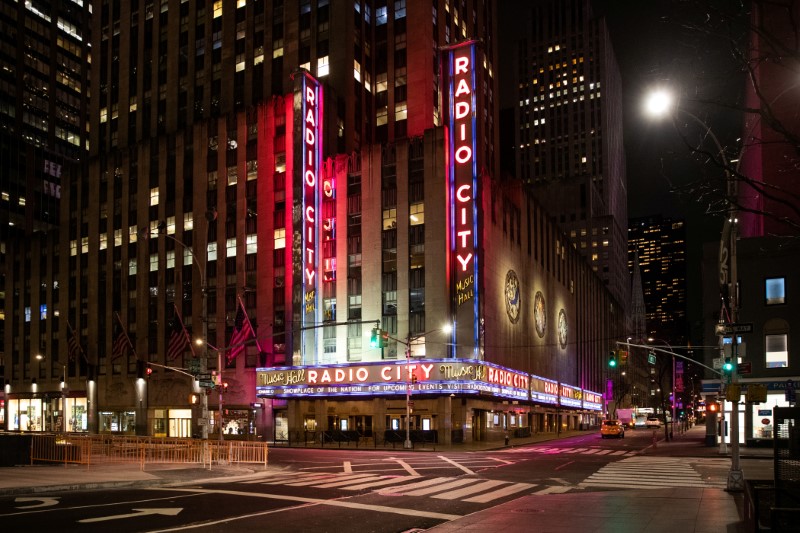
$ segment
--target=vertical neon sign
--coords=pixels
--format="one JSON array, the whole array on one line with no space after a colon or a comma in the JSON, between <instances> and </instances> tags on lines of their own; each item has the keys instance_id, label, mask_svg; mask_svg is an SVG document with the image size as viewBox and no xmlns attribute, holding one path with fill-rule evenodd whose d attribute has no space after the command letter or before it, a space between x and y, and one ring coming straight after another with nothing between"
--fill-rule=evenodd
<instances>
[{"instance_id":1,"label":"vertical neon sign","mask_svg":"<svg viewBox=\"0 0 800 533\"><path fill-rule=\"evenodd\" d=\"M301 327L317 324L320 312L318 284L319 254L320 189L319 185L322 150L322 86L305 71L295 74L294 128L296 133L294 151L296 173L294 179L293 223L294 227L293 250L294 262L293 299L294 315L300 314ZM317 329L301 331L300 354L294 349L303 364L316 363Z\"/></svg>"},{"instance_id":2,"label":"vertical neon sign","mask_svg":"<svg viewBox=\"0 0 800 533\"><path fill-rule=\"evenodd\" d=\"M449 114L448 151L449 205L449 228L451 296L452 313L455 320L454 336L456 356L475 357L479 355L480 332L479 327L479 296L477 285L479 280L478 241L478 182L476 154L476 120L477 116L475 91L476 83L475 69L476 43L472 41L452 47L446 52L447 104Z\"/></svg>"}]
</instances>

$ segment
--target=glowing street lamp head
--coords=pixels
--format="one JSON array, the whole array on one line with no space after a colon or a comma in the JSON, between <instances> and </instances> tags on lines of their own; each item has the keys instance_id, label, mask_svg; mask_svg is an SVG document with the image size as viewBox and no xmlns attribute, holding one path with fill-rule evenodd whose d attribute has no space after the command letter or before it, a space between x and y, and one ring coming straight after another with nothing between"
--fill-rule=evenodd
<instances>
[{"instance_id":1,"label":"glowing street lamp head","mask_svg":"<svg viewBox=\"0 0 800 533\"><path fill-rule=\"evenodd\" d=\"M649 94L645 102L645 110L650 116L657 117L662 117L668 115L672 110L674 103L672 94L668 91L663 89L658 89Z\"/></svg>"}]
</instances>

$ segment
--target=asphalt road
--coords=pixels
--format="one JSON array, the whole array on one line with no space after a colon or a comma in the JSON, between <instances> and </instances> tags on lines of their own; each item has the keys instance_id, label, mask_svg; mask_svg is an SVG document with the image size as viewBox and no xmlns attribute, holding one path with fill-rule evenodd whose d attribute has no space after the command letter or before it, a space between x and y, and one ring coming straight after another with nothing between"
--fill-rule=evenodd
<instances>
[{"instance_id":1,"label":"asphalt road","mask_svg":"<svg viewBox=\"0 0 800 533\"><path fill-rule=\"evenodd\" d=\"M726 459L655 458L641 453L651 442L652 432L632 431L623 439L601 439L597 433L527 446L480 452L427 452L341 449L271 449L269 470L251 480L165 488L82 491L53 494L37 494L31 499L10 497L0 498L0 520L4 532L55 531L107 532L170 531L369 532L403 532L427 528L529 494L552 494L669 486L716 486L725 481Z\"/></svg>"}]
</instances>

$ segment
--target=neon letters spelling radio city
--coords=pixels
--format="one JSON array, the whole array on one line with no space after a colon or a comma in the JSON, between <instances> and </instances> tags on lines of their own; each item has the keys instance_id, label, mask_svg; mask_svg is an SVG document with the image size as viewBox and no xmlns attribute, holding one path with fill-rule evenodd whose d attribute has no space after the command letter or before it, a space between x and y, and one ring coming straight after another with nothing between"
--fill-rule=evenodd
<instances>
[{"instance_id":1,"label":"neon letters spelling radio city","mask_svg":"<svg viewBox=\"0 0 800 533\"><path fill-rule=\"evenodd\" d=\"M473 93L469 77L471 70L471 57L467 55L454 57L454 68L455 87L453 93L454 132L452 132L454 145L454 159L457 166L469 168L468 172L459 172L455 184L455 241L457 269L460 273L467 273L473 261L474 220L472 215L473 207L473 142ZM457 179L462 176L468 179Z\"/></svg>"},{"instance_id":2,"label":"neon letters spelling radio city","mask_svg":"<svg viewBox=\"0 0 800 533\"><path fill-rule=\"evenodd\" d=\"M303 252L305 295L305 313L313 313L316 306L316 292L317 230L316 224L317 214L317 188L319 164L319 154L321 150L321 140L319 136L319 88L315 81L305 75L304 92L304 111L303 146L304 150L303 165L304 186L303 217Z\"/></svg>"}]
</instances>

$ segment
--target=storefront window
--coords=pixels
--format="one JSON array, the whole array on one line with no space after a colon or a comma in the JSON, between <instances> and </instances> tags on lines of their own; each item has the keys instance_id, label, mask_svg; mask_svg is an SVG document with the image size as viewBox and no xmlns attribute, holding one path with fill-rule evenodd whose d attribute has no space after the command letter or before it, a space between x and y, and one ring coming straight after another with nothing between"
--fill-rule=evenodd
<instances>
[{"instance_id":1,"label":"storefront window","mask_svg":"<svg viewBox=\"0 0 800 533\"><path fill-rule=\"evenodd\" d=\"M152 435L156 437L167 437L167 415L166 410L162 409L155 409L152 422Z\"/></svg>"},{"instance_id":2,"label":"storefront window","mask_svg":"<svg viewBox=\"0 0 800 533\"><path fill-rule=\"evenodd\" d=\"M753 438L758 439L772 439L773 435L774 427L773 423L774 419L774 409L777 407L789 407L790 405L785 398L785 394L781 392L782 393L768 394L767 398L767 402L756 405L752 407L752 416Z\"/></svg>"},{"instance_id":3,"label":"storefront window","mask_svg":"<svg viewBox=\"0 0 800 533\"><path fill-rule=\"evenodd\" d=\"M184 438L191 437L191 409L171 409L169 412L169 437Z\"/></svg>"},{"instance_id":4,"label":"storefront window","mask_svg":"<svg viewBox=\"0 0 800 533\"><path fill-rule=\"evenodd\" d=\"M9 401L9 419L8 430L34 431L43 431L43 418L42 399L13 399Z\"/></svg>"},{"instance_id":5,"label":"storefront window","mask_svg":"<svg viewBox=\"0 0 800 533\"><path fill-rule=\"evenodd\" d=\"M100 433L110 433L135 434L135 411L124 411L120 412L112 411L103 411L99 413Z\"/></svg>"}]
</instances>

